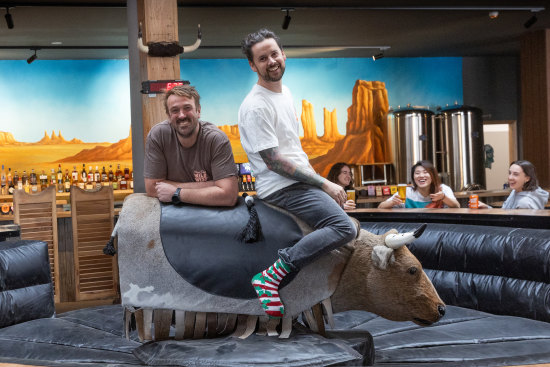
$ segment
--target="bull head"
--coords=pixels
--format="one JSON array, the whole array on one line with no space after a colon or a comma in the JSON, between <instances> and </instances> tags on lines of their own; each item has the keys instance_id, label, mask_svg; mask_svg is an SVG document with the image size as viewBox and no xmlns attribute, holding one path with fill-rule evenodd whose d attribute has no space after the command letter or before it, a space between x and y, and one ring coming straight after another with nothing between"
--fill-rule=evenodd
<instances>
[{"instance_id":1,"label":"bull head","mask_svg":"<svg viewBox=\"0 0 550 367\"><path fill-rule=\"evenodd\" d=\"M170 57L177 56L178 54L190 52L194 51L200 46L201 42L202 35L200 25L199 23L198 27L198 32L197 39L193 45L187 46L180 46L176 41L168 42L150 42L145 45L143 44L141 28L141 22L140 24L137 43L138 48L141 52L146 53L150 56L157 57Z\"/></svg>"},{"instance_id":2,"label":"bull head","mask_svg":"<svg viewBox=\"0 0 550 367\"><path fill-rule=\"evenodd\" d=\"M385 238L385 246L380 245L373 247L372 256L373 264L378 267L382 269L386 269L388 263L392 260L394 251L395 250L405 245L413 242L416 238L420 237L426 228L428 224L424 224L414 232L400 233L394 233L388 234Z\"/></svg>"}]
</instances>

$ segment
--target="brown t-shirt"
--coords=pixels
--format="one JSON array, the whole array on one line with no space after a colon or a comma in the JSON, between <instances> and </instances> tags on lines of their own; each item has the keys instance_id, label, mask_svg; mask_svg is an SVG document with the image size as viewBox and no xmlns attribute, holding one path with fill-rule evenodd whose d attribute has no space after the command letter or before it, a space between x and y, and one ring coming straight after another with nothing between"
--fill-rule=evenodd
<instances>
[{"instance_id":1,"label":"brown t-shirt","mask_svg":"<svg viewBox=\"0 0 550 367\"><path fill-rule=\"evenodd\" d=\"M229 139L221 130L211 123L199 120L200 128L196 143L191 148L183 148L179 142L175 131L167 119L151 128L146 140L144 166L144 177L151 179L164 179L176 182L193 182L214 181L237 175L237 171Z\"/></svg>"}]
</instances>

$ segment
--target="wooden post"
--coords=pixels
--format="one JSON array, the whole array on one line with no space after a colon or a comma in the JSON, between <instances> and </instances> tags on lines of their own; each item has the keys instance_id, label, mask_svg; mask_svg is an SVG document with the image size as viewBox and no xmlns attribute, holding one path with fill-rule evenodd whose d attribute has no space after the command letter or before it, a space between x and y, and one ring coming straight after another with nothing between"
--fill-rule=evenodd
<instances>
[{"instance_id":1,"label":"wooden post","mask_svg":"<svg viewBox=\"0 0 550 367\"><path fill-rule=\"evenodd\" d=\"M178 41L178 29L177 0L138 0L138 19L141 24L141 28L143 36L143 43L168 41L166 42ZM169 57L152 57L140 52L140 67L141 81L152 80L168 80L180 78L180 71L179 56ZM156 95L142 95L143 121L143 136L144 140L153 126L167 118L163 103L163 94Z\"/></svg>"},{"instance_id":2,"label":"wooden post","mask_svg":"<svg viewBox=\"0 0 550 367\"><path fill-rule=\"evenodd\" d=\"M522 153L521 158L531 161L537 169L537 174L541 187L546 188L550 187L550 129L550 30L544 29L528 33L521 39L521 56L520 60L521 76L521 121Z\"/></svg>"}]
</instances>

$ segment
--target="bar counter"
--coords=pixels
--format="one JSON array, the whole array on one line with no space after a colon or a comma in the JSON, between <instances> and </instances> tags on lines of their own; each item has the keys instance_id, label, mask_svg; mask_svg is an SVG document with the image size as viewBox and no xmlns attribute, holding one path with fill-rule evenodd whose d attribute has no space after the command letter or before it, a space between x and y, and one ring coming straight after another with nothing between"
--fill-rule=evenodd
<instances>
[{"instance_id":1,"label":"bar counter","mask_svg":"<svg viewBox=\"0 0 550 367\"><path fill-rule=\"evenodd\" d=\"M513 227L546 229L550 228L550 210L515 209L511 210L503 209L480 209L458 208L432 209L370 209L366 208L347 211L348 214L362 222L415 222L438 223L487 225Z\"/></svg>"}]
</instances>

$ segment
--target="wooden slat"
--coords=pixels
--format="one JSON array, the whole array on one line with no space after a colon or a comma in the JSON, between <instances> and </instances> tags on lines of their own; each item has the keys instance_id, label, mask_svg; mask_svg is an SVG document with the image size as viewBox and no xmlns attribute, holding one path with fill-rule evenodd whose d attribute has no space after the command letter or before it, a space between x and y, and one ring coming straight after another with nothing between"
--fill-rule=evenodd
<instances>
[{"instance_id":1,"label":"wooden slat","mask_svg":"<svg viewBox=\"0 0 550 367\"><path fill-rule=\"evenodd\" d=\"M94 299L91 297L116 297L118 292L118 271L116 257L109 257L103 254L103 248L110 238L114 225L114 203L112 187L106 187L93 191L85 191L75 187L71 187L71 213L73 229L75 280L75 295L77 300L84 299Z\"/></svg>"},{"instance_id":2,"label":"wooden slat","mask_svg":"<svg viewBox=\"0 0 550 367\"><path fill-rule=\"evenodd\" d=\"M30 240L37 240L46 242L48 246L48 255L54 291L54 302L60 302L59 273L59 259L58 238L57 219L56 198L55 187L51 186L37 194L28 194L21 190L15 190L14 195L14 223L19 225L21 229L21 239Z\"/></svg>"}]
</instances>

